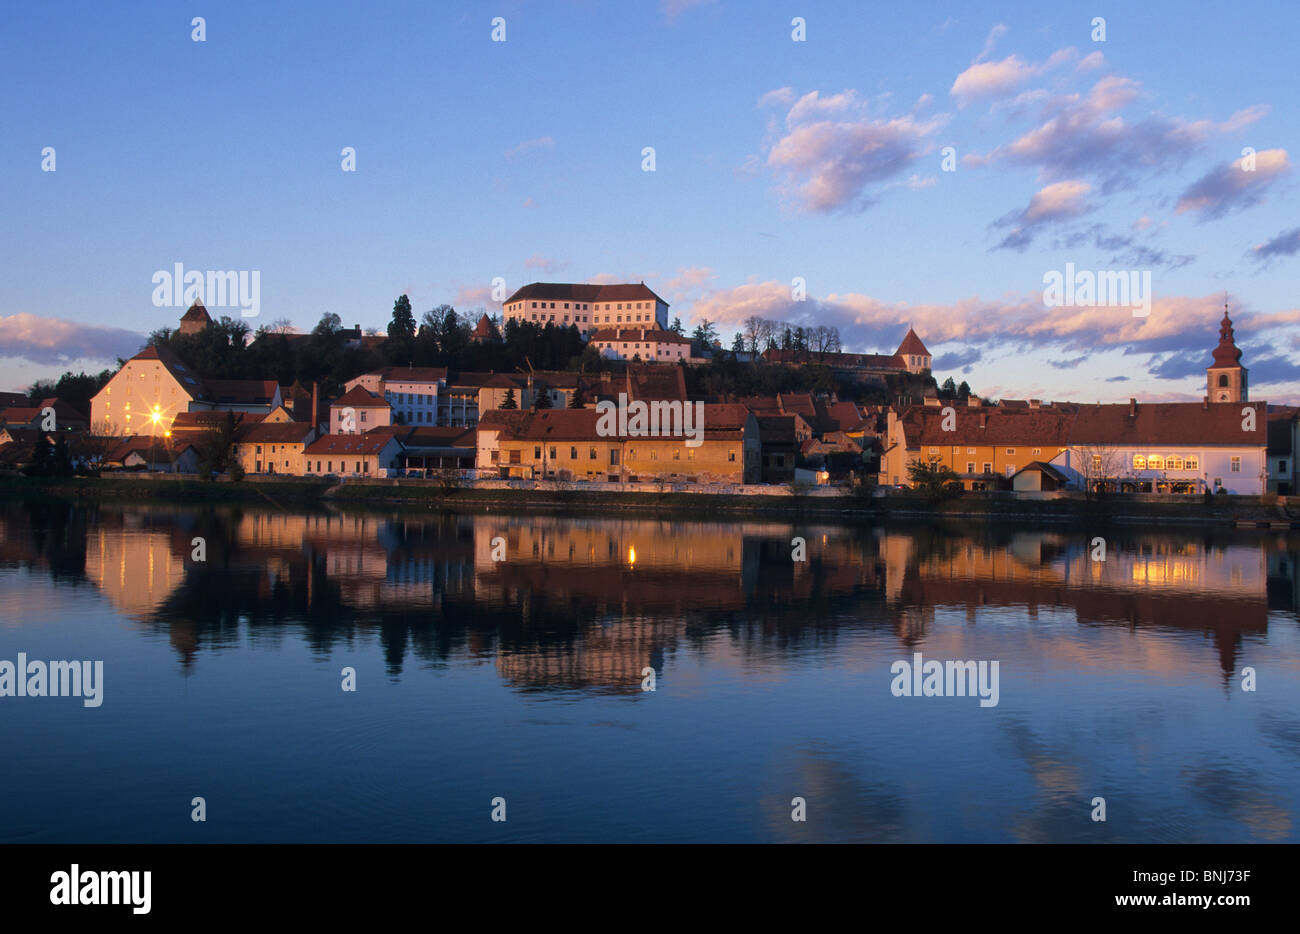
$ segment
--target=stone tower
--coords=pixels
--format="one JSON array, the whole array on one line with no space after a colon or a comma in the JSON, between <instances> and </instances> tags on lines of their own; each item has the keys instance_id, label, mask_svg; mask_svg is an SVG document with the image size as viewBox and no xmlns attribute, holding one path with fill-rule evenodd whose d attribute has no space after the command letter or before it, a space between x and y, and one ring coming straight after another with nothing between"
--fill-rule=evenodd
<instances>
[{"instance_id":1,"label":"stone tower","mask_svg":"<svg viewBox=\"0 0 1300 934\"><path fill-rule=\"evenodd\" d=\"M1241 351L1235 344L1232 323L1228 314L1228 306L1225 300L1225 311L1220 328L1220 342L1213 352L1213 362L1207 369L1207 399L1212 402L1248 402L1247 369L1240 364Z\"/></svg>"}]
</instances>

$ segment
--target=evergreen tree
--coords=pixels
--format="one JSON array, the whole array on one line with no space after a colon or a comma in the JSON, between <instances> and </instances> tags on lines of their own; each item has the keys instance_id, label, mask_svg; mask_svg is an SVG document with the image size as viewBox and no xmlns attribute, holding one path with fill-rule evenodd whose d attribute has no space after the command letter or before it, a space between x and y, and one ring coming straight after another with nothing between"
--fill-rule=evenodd
<instances>
[{"instance_id":1,"label":"evergreen tree","mask_svg":"<svg viewBox=\"0 0 1300 934\"><path fill-rule=\"evenodd\" d=\"M392 317L387 329L387 334L390 339L409 340L414 338L416 328L411 304L407 295L403 294L395 302Z\"/></svg>"},{"instance_id":2,"label":"evergreen tree","mask_svg":"<svg viewBox=\"0 0 1300 934\"><path fill-rule=\"evenodd\" d=\"M508 389L501 406L501 410L514 410L518 409L518 403L515 396L514 387Z\"/></svg>"}]
</instances>

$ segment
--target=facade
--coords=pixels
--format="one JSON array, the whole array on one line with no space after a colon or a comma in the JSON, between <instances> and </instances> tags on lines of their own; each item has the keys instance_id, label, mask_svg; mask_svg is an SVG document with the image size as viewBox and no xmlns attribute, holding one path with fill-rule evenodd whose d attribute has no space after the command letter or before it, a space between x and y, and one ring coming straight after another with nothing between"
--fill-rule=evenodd
<instances>
[{"instance_id":1,"label":"facade","mask_svg":"<svg viewBox=\"0 0 1300 934\"><path fill-rule=\"evenodd\" d=\"M376 428L383 428L392 424L392 406L384 397L357 384L330 404L329 434L364 434Z\"/></svg>"},{"instance_id":2,"label":"facade","mask_svg":"<svg viewBox=\"0 0 1300 934\"><path fill-rule=\"evenodd\" d=\"M590 346L595 347L603 357L614 360L669 363L684 362L690 358L691 340L672 331L656 328L623 329L617 328L602 328L590 334Z\"/></svg>"},{"instance_id":3,"label":"facade","mask_svg":"<svg viewBox=\"0 0 1300 934\"><path fill-rule=\"evenodd\" d=\"M901 413L888 411L879 478L881 485L911 486L908 468L914 462L935 462L956 472L966 490L987 490L1007 488L1013 475L1033 461L1052 462L1067 451L1075 406L1034 403L1024 408L1010 409L994 406L980 406L974 396L968 406L923 405L906 407Z\"/></svg>"},{"instance_id":4,"label":"facade","mask_svg":"<svg viewBox=\"0 0 1300 934\"><path fill-rule=\"evenodd\" d=\"M389 470L399 467L402 446L396 435L397 429L388 427L375 429L361 434L326 434L309 444L303 452L304 476L378 477Z\"/></svg>"},{"instance_id":5,"label":"facade","mask_svg":"<svg viewBox=\"0 0 1300 934\"><path fill-rule=\"evenodd\" d=\"M280 388L274 380L203 380L170 352L151 345L128 360L91 401L91 431L96 434L118 436L146 434L159 437L169 430L177 414L194 411L241 412L266 415L281 405Z\"/></svg>"},{"instance_id":6,"label":"facade","mask_svg":"<svg viewBox=\"0 0 1300 934\"><path fill-rule=\"evenodd\" d=\"M506 321L512 320L540 325L575 326L584 337L603 327L627 327L667 329L669 305L642 282L638 284L609 284L533 283L520 288L507 299L503 306Z\"/></svg>"},{"instance_id":7,"label":"facade","mask_svg":"<svg viewBox=\"0 0 1300 934\"><path fill-rule=\"evenodd\" d=\"M304 450L316 437L316 430L306 422L281 421L273 422L265 420L239 432L232 453L247 474L266 474L303 475L306 471Z\"/></svg>"},{"instance_id":8,"label":"facade","mask_svg":"<svg viewBox=\"0 0 1300 934\"><path fill-rule=\"evenodd\" d=\"M387 367L358 377L345 384L346 391L359 386L386 399L390 403L393 423L413 426L446 424L439 420L441 397L446 392L448 372L446 368L434 367Z\"/></svg>"},{"instance_id":9,"label":"facade","mask_svg":"<svg viewBox=\"0 0 1300 934\"><path fill-rule=\"evenodd\" d=\"M1297 490L1297 475L1295 455L1300 437L1300 408L1279 406L1275 409L1270 406L1268 430L1268 491L1284 496L1295 495Z\"/></svg>"},{"instance_id":10,"label":"facade","mask_svg":"<svg viewBox=\"0 0 1300 934\"><path fill-rule=\"evenodd\" d=\"M201 301L196 300L180 319L179 334L186 335L197 333L202 331L212 324L212 319Z\"/></svg>"},{"instance_id":11,"label":"facade","mask_svg":"<svg viewBox=\"0 0 1300 934\"><path fill-rule=\"evenodd\" d=\"M584 480L616 482L749 483L759 482L761 445L757 420L741 405L705 405L702 443L691 448L681 436L602 436L597 428L601 414L593 409L487 413L479 425L476 465L481 472L502 477L567 481Z\"/></svg>"}]
</instances>

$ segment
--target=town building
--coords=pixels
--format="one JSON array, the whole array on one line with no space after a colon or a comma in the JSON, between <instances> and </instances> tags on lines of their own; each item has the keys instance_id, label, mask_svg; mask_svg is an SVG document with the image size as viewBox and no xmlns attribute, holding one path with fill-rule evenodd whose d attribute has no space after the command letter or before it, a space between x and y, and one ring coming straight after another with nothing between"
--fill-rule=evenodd
<instances>
[{"instance_id":1,"label":"town building","mask_svg":"<svg viewBox=\"0 0 1300 934\"><path fill-rule=\"evenodd\" d=\"M648 329L667 329L669 305L642 282L637 284L612 284L532 283L519 289L506 300L503 306L505 319L544 325L548 323L564 327L575 326L584 337L603 327L634 327Z\"/></svg>"},{"instance_id":2,"label":"town building","mask_svg":"<svg viewBox=\"0 0 1300 934\"><path fill-rule=\"evenodd\" d=\"M761 444L757 420L743 405L704 405L702 440L698 446L689 446L683 436L603 436L597 428L601 413L593 409L547 410L528 412L497 411L485 414L479 425L476 467L483 473L495 473L501 477L568 481L590 480L614 482L749 483L759 482Z\"/></svg>"},{"instance_id":3,"label":"town building","mask_svg":"<svg viewBox=\"0 0 1300 934\"><path fill-rule=\"evenodd\" d=\"M439 420L441 397L446 392L448 372L444 367L396 367L383 368L354 378L345 384L345 389L349 391L358 386L386 399L391 407L393 423L405 425L438 425L447 423Z\"/></svg>"},{"instance_id":4,"label":"town building","mask_svg":"<svg viewBox=\"0 0 1300 934\"><path fill-rule=\"evenodd\" d=\"M589 343L606 359L655 363L674 363L687 361L690 357L691 340L673 331L659 328L602 328L591 333Z\"/></svg>"},{"instance_id":5,"label":"town building","mask_svg":"<svg viewBox=\"0 0 1300 934\"><path fill-rule=\"evenodd\" d=\"M91 432L102 435L121 436L146 434L156 436L167 432L178 414L194 411L231 411L266 415L281 405L280 388L274 380L203 380L168 350L150 345L129 359L91 401Z\"/></svg>"},{"instance_id":6,"label":"town building","mask_svg":"<svg viewBox=\"0 0 1300 934\"><path fill-rule=\"evenodd\" d=\"M189 335L201 332L213 324L212 320L201 300L196 300L184 314L180 320L179 333L183 335Z\"/></svg>"},{"instance_id":7,"label":"town building","mask_svg":"<svg viewBox=\"0 0 1300 934\"><path fill-rule=\"evenodd\" d=\"M307 446L316 439L317 433L311 423L292 421L273 421L269 418L239 430L231 453L247 474L304 475L306 471L304 452Z\"/></svg>"},{"instance_id":8,"label":"town building","mask_svg":"<svg viewBox=\"0 0 1300 934\"><path fill-rule=\"evenodd\" d=\"M340 434L334 433L323 435L305 447L303 454L304 476L375 477L385 476L387 472L400 466L399 459L403 448L397 436L398 428L382 427L363 433Z\"/></svg>"},{"instance_id":9,"label":"town building","mask_svg":"<svg viewBox=\"0 0 1300 934\"><path fill-rule=\"evenodd\" d=\"M382 396L359 385L354 386L330 404L329 434L364 434L376 428L386 427L392 424L392 405Z\"/></svg>"}]
</instances>

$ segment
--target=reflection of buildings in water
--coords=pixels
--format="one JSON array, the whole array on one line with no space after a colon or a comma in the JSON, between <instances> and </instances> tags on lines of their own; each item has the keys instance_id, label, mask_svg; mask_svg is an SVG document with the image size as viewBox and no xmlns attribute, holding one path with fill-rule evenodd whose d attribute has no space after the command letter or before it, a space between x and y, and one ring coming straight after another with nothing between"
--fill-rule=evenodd
<instances>
[{"instance_id":1,"label":"reflection of buildings in water","mask_svg":"<svg viewBox=\"0 0 1300 934\"><path fill-rule=\"evenodd\" d=\"M1259 541L1213 545L1188 537L1113 537L1106 540L1105 562L1092 560L1092 538L1083 534L1021 533L1001 542L958 539L938 542L932 552L914 557L908 552L916 543L891 543L887 534L882 548L888 559L900 555L910 562L902 569L889 567L890 597L900 605L897 625L901 633L916 638L914 607L965 606L969 620L976 608L991 606L1023 607L1035 619L1039 606L1070 607L1080 621L1188 629L1214 634L1224 672L1233 670L1242 634L1267 631L1269 569L1264 544Z\"/></svg>"},{"instance_id":2,"label":"reflection of buildings in water","mask_svg":"<svg viewBox=\"0 0 1300 934\"><path fill-rule=\"evenodd\" d=\"M116 525L101 524L87 535L85 566L86 577L99 588L120 611L129 616L140 617L155 611L183 581L185 572L184 557L173 532Z\"/></svg>"},{"instance_id":3,"label":"reflection of buildings in water","mask_svg":"<svg viewBox=\"0 0 1300 934\"><path fill-rule=\"evenodd\" d=\"M651 668L661 677L665 654L672 651L684 635L686 623L681 619L670 620L631 616L601 624L597 622L584 626L573 641L562 644L531 646L525 649L499 648L495 664L498 673L516 687L580 689L605 688L615 693L640 693L644 669Z\"/></svg>"}]
</instances>

